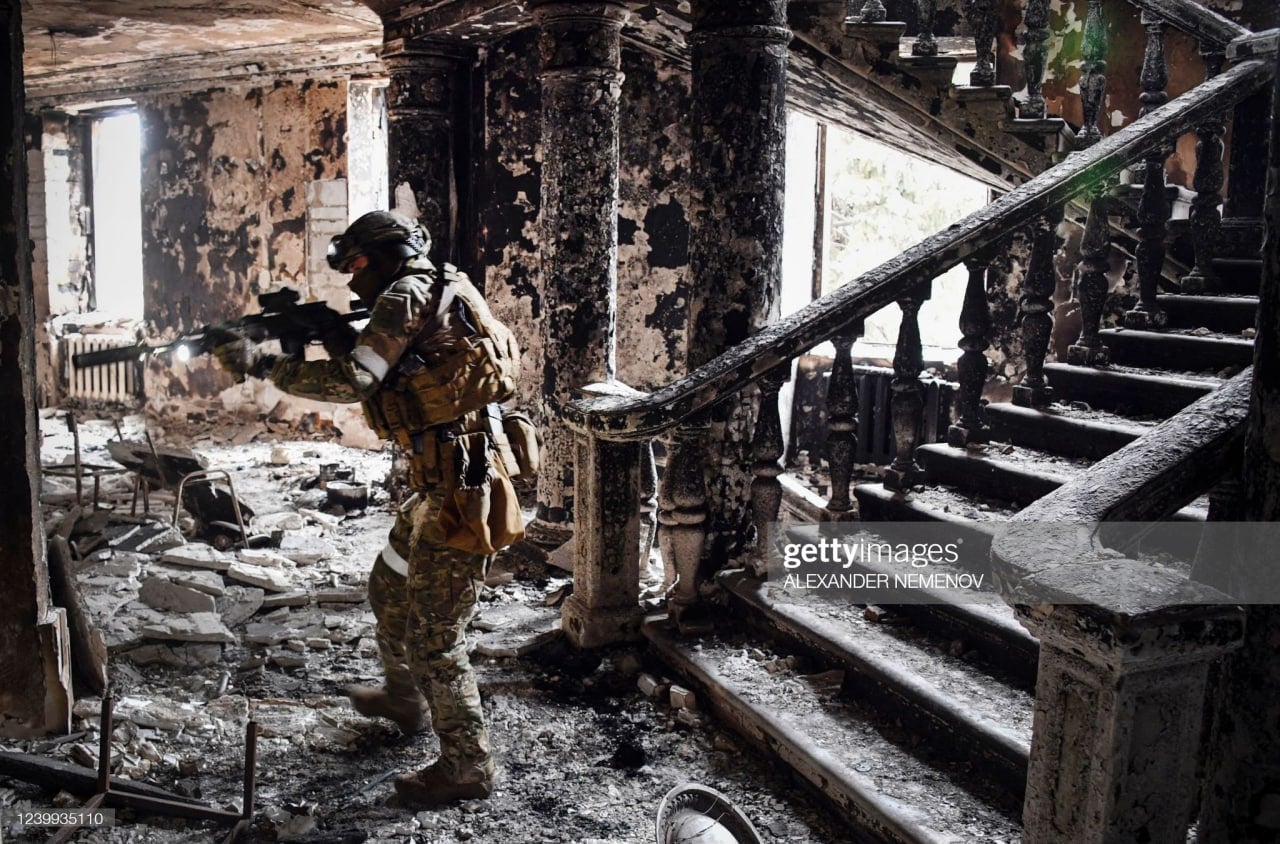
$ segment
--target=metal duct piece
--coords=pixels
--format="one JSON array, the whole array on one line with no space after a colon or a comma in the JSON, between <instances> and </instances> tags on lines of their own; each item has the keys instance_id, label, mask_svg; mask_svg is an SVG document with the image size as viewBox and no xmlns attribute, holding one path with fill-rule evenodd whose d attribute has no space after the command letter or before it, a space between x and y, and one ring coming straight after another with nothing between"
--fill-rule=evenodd
<instances>
[{"instance_id":1,"label":"metal duct piece","mask_svg":"<svg viewBox=\"0 0 1280 844\"><path fill-rule=\"evenodd\" d=\"M711 788L693 783L687 783L674 788L666 794L659 807L656 822L656 844L762 844L762 839L747 817L723 795Z\"/></svg>"}]
</instances>

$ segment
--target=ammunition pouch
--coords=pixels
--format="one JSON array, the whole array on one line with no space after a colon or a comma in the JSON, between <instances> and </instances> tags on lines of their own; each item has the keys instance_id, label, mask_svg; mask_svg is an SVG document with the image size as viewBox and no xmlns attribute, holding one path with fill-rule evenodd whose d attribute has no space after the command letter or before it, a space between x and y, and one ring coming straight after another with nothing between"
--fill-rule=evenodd
<instances>
[{"instance_id":1,"label":"ammunition pouch","mask_svg":"<svg viewBox=\"0 0 1280 844\"><path fill-rule=\"evenodd\" d=\"M459 435L452 443L448 462L451 466L438 519L447 546L476 554L492 554L523 538L524 534L522 513L512 484L501 459L494 449L488 431Z\"/></svg>"}]
</instances>

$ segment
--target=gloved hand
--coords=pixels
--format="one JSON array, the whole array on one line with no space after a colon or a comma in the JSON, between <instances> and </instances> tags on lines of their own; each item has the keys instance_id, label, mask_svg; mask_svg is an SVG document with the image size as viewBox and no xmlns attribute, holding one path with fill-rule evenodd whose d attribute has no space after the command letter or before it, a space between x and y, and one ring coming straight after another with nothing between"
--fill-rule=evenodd
<instances>
[{"instance_id":1,"label":"gloved hand","mask_svg":"<svg viewBox=\"0 0 1280 844\"><path fill-rule=\"evenodd\" d=\"M322 344L330 359L336 359L349 354L353 350L358 333L351 325L345 322L336 321L328 329L321 339Z\"/></svg>"},{"instance_id":2,"label":"gloved hand","mask_svg":"<svg viewBox=\"0 0 1280 844\"><path fill-rule=\"evenodd\" d=\"M257 343L242 337L213 347L212 353L223 368L234 376L237 382L243 381L246 376L264 377L276 363L276 356L261 352Z\"/></svg>"}]
</instances>

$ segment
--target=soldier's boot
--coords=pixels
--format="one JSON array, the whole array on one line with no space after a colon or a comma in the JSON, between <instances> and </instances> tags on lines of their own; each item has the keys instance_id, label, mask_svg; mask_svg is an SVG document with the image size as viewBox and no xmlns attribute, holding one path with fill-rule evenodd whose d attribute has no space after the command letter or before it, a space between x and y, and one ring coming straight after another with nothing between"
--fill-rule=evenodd
<instances>
[{"instance_id":1,"label":"soldier's boot","mask_svg":"<svg viewBox=\"0 0 1280 844\"><path fill-rule=\"evenodd\" d=\"M476 770L482 778L469 781L459 781L457 775L439 761L420 771L398 775L394 783L395 791L403 803L413 808L429 808L461 800L488 798L492 794L493 768L491 761L483 766L477 766Z\"/></svg>"},{"instance_id":2,"label":"soldier's boot","mask_svg":"<svg viewBox=\"0 0 1280 844\"><path fill-rule=\"evenodd\" d=\"M394 722L407 734L418 732L429 722L429 710L426 700L416 687L389 679L383 687L350 686L345 690L356 712L367 717L384 717Z\"/></svg>"}]
</instances>

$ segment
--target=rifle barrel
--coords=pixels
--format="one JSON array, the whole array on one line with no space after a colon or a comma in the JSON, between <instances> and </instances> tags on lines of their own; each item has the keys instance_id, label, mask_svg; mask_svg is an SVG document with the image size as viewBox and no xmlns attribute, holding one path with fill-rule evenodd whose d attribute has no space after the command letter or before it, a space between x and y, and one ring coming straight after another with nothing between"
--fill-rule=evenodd
<instances>
[{"instance_id":1,"label":"rifle barrel","mask_svg":"<svg viewBox=\"0 0 1280 844\"><path fill-rule=\"evenodd\" d=\"M153 348L144 343L134 344L136 345L112 347L74 354L72 358L72 364L77 368L87 368L121 362L138 361L153 352Z\"/></svg>"}]
</instances>

